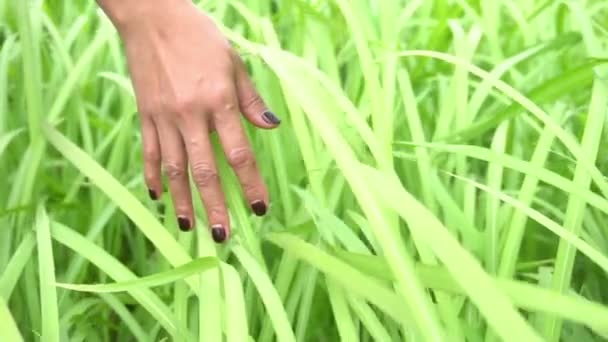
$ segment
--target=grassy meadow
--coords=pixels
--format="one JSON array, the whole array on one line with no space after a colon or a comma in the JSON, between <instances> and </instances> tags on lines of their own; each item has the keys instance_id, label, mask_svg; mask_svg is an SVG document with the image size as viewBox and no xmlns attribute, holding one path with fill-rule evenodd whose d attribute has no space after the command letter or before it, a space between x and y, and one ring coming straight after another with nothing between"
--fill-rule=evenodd
<instances>
[{"instance_id":1,"label":"grassy meadow","mask_svg":"<svg viewBox=\"0 0 608 342\"><path fill-rule=\"evenodd\" d=\"M540 341L606 341L608 331L608 2L597 0L273 0L207 0L198 4L217 20L243 58L259 90L284 123L274 132L246 128L271 195L270 214L263 218L254 217L244 200L237 180L219 151L217 155L233 227L233 239L220 247L211 240L200 201L196 198L197 227L194 233L180 233L167 191L159 204L150 200L143 179L139 121L121 43L114 29L94 1L0 0L0 341Z\"/></svg>"}]
</instances>

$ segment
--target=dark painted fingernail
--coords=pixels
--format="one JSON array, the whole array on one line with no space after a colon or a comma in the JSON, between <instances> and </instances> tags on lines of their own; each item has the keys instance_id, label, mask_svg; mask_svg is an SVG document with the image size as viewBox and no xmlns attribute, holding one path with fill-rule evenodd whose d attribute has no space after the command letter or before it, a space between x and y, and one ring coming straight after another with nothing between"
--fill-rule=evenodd
<instances>
[{"instance_id":1,"label":"dark painted fingernail","mask_svg":"<svg viewBox=\"0 0 608 342\"><path fill-rule=\"evenodd\" d=\"M148 193L149 193L150 198L153 200L158 200L158 196L156 192L152 189L149 189Z\"/></svg>"},{"instance_id":2,"label":"dark painted fingernail","mask_svg":"<svg viewBox=\"0 0 608 342\"><path fill-rule=\"evenodd\" d=\"M225 241L226 239L226 231L222 225L213 225L211 228L212 237L215 242L217 243L221 243Z\"/></svg>"},{"instance_id":3,"label":"dark painted fingernail","mask_svg":"<svg viewBox=\"0 0 608 342\"><path fill-rule=\"evenodd\" d=\"M254 213L258 216L263 216L266 214L267 210L267 206L264 202L264 201L259 200L251 203L251 207Z\"/></svg>"},{"instance_id":4,"label":"dark painted fingernail","mask_svg":"<svg viewBox=\"0 0 608 342\"><path fill-rule=\"evenodd\" d=\"M191 223L189 219L185 217L178 217L178 225L181 231L189 231L192 227L191 228Z\"/></svg>"},{"instance_id":5,"label":"dark painted fingernail","mask_svg":"<svg viewBox=\"0 0 608 342\"><path fill-rule=\"evenodd\" d=\"M281 121L274 113L270 111L267 111L263 113L262 117L265 122L272 125L277 125L281 123Z\"/></svg>"}]
</instances>

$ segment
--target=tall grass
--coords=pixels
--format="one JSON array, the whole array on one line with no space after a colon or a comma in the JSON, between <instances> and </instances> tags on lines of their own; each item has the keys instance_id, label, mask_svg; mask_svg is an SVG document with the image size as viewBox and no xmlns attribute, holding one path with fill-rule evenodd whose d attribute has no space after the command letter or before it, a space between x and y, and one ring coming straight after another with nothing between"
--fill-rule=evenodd
<instances>
[{"instance_id":1,"label":"tall grass","mask_svg":"<svg viewBox=\"0 0 608 342\"><path fill-rule=\"evenodd\" d=\"M234 228L233 239L225 246L214 245L207 232L201 202L195 204L199 224L193 235L177 230L170 197L152 204L142 182L141 143L134 99L119 38L93 1L0 1L0 340L120 341L124 340L277 341L453 341L600 341L608 338L608 164L606 123L608 104L608 5L603 1L454 1L340 0L324 1L202 0L199 5L216 19L245 60L260 92L286 124L271 133L247 128L272 199L271 214L264 218L253 217L242 199L238 183L221 154L217 155Z\"/></svg>"}]
</instances>

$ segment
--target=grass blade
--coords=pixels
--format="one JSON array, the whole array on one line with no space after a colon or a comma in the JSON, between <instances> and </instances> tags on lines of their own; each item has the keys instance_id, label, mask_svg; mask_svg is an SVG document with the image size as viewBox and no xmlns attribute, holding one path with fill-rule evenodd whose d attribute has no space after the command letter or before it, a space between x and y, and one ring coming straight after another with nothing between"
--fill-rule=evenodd
<instances>
[{"instance_id":1,"label":"grass blade","mask_svg":"<svg viewBox=\"0 0 608 342\"><path fill-rule=\"evenodd\" d=\"M544 123L577 159L580 164L592 178L605 197L608 197L608 182L591 160L587 156L573 136L567 132L558 124L544 111L530 99L526 97L504 82L499 80L490 80L493 86L522 106L526 110L533 114L537 118ZM438 59L456 65L461 65L465 66L469 72L484 79L491 79L491 76L485 71L467 62L450 55L443 53L431 51L420 51L415 50L399 53L400 56L423 56Z\"/></svg>"},{"instance_id":2,"label":"grass blade","mask_svg":"<svg viewBox=\"0 0 608 342\"><path fill-rule=\"evenodd\" d=\"M43 206L39 205L36 216L36 234L38 250L38 260L40 283L41 313L42 330L41 335L43 340L48 341L60 341L59 317L58 313L57 292L55 286L55 268L49 220Z\"/></svg>"},{"instance_id":3,"label":"grass blade","mask_svg":"<svg viewBox=\"0 0 608 342\"><path fill-rule=\"evenodd\" d=\"M161 254L175 267L186 263L192 260L175 239L141 203L121 184L89 156L54 128L48 125L44 125L43 130L49 142L96 185L120 208L129 216L146 236L158 249ZM187 282L195 293L198 293L198 280L190 277Z\"/></svg>"},{"instance_id":4,"label":"grass blade","mask_svg":"<svg viewBox=\"0 0 608 342\"><path fill-rule=\"evenodd\" d=\"M22 342L23 339L17 327L14 319L5 301L1 295L0 297L0 341Z\"/></svg>"},{"instance_id":5,"label":"grass blade","mask_svg":"<svg viewBox=\"0 0 608 342\"><path fill-rule=\"evenodd\" d=\"M269 317L274 327L278 342L296 341L295 336L288 319L280 298L267 274L265 274L255 260L245 249L240 246L234 246L233 252L245 269L253 282L266 308Z\"/></svg>"},{"instance_id":6,"label":"grass blade","mask_svg":"<svg viewBox=\"0 0 608 342\"><path fill-rule=\"evenodd\" d=\"M150 341L150 337L148 337L146 333L141 326L136 320L132 314L126 306L115 296L111 294L103 293L99 293L99 295L114 311L121 319L121 323L125 325L131 332L136 339L141 342Z\"/></svg>"},{"instance_id":7,"label":"grass blade","mask_svg":"<svg viewBox=\"0 0 608 342\"><path fill-rule=\"evenodd\" d=\"M537 312L550 313L569 320L588 326L602 336L608 336L608 308L598 303L592 302L579 296L561 294L553 290L544 288L519 281L504 279L496 279L497 286L509 296L515 305L522 309ZM420 264L416 264L416 269L418 275L426 286L430 288L457 294L465 294L464 290L454 279L444 267ZM381 257L352 253L340 250L335 250L336 256L350 265L380 280L393 280L385 278L390 274L388 265Z\"/></svg>"},{"instance_id":8,"label":"grass blade","mask_svg":"<svg viewBox=\"0 0 608 342\"><path fill-rule=\"evenodd\" d=\"M538 211L503 193L490 188L482 184L466 178L452 174L452 176L468 183L498 198L506 203L523 212L529 217L560 237L567 243L577 249L600 267L606 272L608 272L608 257L604 255L577 236L577 235L566 229Z\"/></svg>"},{"instance_id":9,"label":"grass blade","mask_svg":"<svg viewBox=\"0 0 608 342\"><path fill-rule=\"evenodd\" d=\"M137 279L137 277L125 266L101 248L91 242L71 229L57 222L53 222L52 237L60 243L73 250L86 259L98 267L106 274L113 279L117 281L124 281ZM169 308L150 289L129 290L129 293L170 333L177 334L177 326L174 318ZM184 338L188 335L182 331L182 335Z\"/></svg>"},{"instance_id":10,"label":"grass blade","mask_svg":"<svg viewBox=\"0 0 608 342\"><path fill-rule=\"evenodd\" d=\"M81 292L104 293L111 293L129 291L144 288L149 288L172 283L179 280L183 280L189 277L206 271L214 268L218 265L216 257L202 257L194 260L188 263L170 270L132 280L115 283L105 284L74 284L56 283L57 287Z\"/></svg>"},{"instance_id":11,"label":"grass blade","mask_svg":"<svg viewBox=\"0 0 608 342\"><path fill-rule=\"evenodd\" d=\"M249 336L248 324L247 322L245 302L243 295L244 292L241 279L233 266L223 264L221 270L223 278L225 297L225 307L226 339L227 342L235 342L246 341Z\"/></svg>"},{"instance_id":12,"label":"grass blade","mask_svg":"<svg viewBox=\"0 0 608 342\"><path fill-rule=\"evenodd\" d=\"M413 263L410 256L407 252L401 238L389 224L386 215L371 198L373 197L363 176L357 169L358 162L352 150L335 126L323 113L331 112L334 107L331 98L319 91L319 85L309 75L301 65L298 58L288 53L267 48L263 48L260 52L267 63L287 86L294 89L305 87L308 92L294 92L293 94L321 137L353 191L360 206L368 217L371 226L391 266L391 270L398 276L397 286L399 293L405 300L410 309L418 311L412 317L416 322L415 326L419 335L430 340L441 339L444 333L434 307L413 274Z\"/></svg>"},{"instance_id":13,"label":"grass blade","mask_svg":"<svg viewBox=\"0 0 608 342\"><path fill-rule=\"evenodd\" d=\"M341 340L344 341L358 341L358 330L355 326L352 315L351 315L345 295L342 288L338 286L334 280L326 278L327 288L328 294L333 312L336 326Z\"/></svg>"},{"instance_id":14,"label":"grass blade","mask_svg":"<svg viewBox=\"0 0 608 342\"><path fill-rule=\"evenodd\" d=\"M15 286L23 271L26 265L30 260L34 248L36 243L36 236L32 233L28 233L24 237L20 244L14 252L8 264L0 276L0 296L8 299L10 298Z\"/></svg>"},{"instance_id":15,"label":"grass blade","mask_svg":"<svg viewBox=\"0 0 608 342\"><path fill-rule=\"evenodd\" d=\"M374 188L383 189L382 193L375 194L377 200L394 209L408 224L410 228L420 230L420 236L424 236L433 252L466 291L467 295L485 317L490 327L502 338L506 340L512 339L530 341L541 341L540 337L514 308L511 302L496 286L494 281L482 268L474 257L460 245L456 239L450 234L440 221L406 191L396 177L387 175L362 165L367 180Z\"/></svg>"},{"instance_id":16,"label":"grass blade","mask_svg":"<svg viewBox=\"0 0 608 342\"><path fill-rule=\"evenodd\" d=\"M403 300L392 291L375 280L368 277L364 274L343 262L333 257L319 249L290 234L284 233L279 234L274 233L267 236L267 240L280 247L293 256L306 261L318 269L335 282L347 290L352 292L365 299L393 318L395 321L400 322L406 319L412 315L405 308L403 304Z\"/></svg>"}]
</instances>

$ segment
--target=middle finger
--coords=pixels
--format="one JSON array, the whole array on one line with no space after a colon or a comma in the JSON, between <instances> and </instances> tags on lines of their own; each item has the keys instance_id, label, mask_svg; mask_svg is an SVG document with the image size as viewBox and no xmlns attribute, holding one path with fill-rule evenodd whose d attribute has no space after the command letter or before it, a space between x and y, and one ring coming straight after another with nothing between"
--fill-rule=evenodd
<instances>
[{"instance_id":1,"label":"middle finger","mask_svg":"<svg viewBox=\"0 0 608 342\"><path fill-rule=\"evenodd\" d=\"M218 174L217 168L209 135L209 128L204 116L193 115L180 128L186 143L186 150L188 154L190 162L192 175L193 180L198 189L207 214L207 219L210 226L212 236L215 242L220 243L226 240L230 234L230 224L224 196Z\"/></svg>"}]
</instances>

